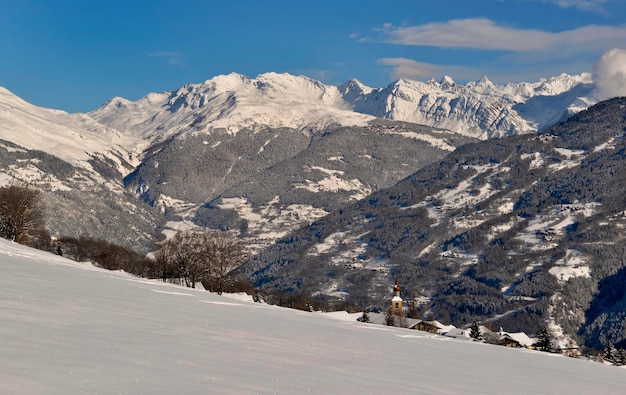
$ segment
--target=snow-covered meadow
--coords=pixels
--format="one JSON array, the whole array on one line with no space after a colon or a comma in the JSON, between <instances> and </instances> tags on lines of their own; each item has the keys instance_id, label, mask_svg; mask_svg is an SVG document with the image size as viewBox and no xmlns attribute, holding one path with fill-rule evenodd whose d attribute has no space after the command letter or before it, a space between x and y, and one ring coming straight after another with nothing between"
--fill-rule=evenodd
<instances>
[{"instance_id":1,"label":"snow-covered meadow","mask_svg":"<svg viewBox=\"0 0 626 395\"><path fill-rule=\"evenodd\" d=\"M357 394L366 393L520 393L615 394L626 393L626 370L593 362L526 350L518 350L440 337L421 332L338 319L348 315L308 313L260 304L241 298L222 296L133 277L124 273L107 271L0 240L0 394L74 394L325 393Z\"/></svg>"}]
</instances>

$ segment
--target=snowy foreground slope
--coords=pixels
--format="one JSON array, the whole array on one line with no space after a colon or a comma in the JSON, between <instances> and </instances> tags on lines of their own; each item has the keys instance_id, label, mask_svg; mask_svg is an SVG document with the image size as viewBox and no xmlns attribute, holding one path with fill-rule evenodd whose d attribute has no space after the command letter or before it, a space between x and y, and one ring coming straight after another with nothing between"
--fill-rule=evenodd
<instances>
[{"instance_id":1,"label":"snowy foreground slope","mask_svg":"<svg viewBox=\"0 0 626 395\"><path fill-rule=\"evenodd\" d=\"M0 393L5 394L150 394L249 393L530 393L625 393L626 373L623 369L542 353L459 341L410 330L335 320L322 314L299 312L134 278L122 273L104 271L0 240Z\"/></svg>"}]
</instances>

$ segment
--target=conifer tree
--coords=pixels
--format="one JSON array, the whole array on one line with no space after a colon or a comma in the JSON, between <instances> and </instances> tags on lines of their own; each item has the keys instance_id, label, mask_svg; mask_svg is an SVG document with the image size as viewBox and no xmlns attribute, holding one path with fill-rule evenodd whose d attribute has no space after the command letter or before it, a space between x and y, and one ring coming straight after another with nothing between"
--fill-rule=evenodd
<instances>
[{"instance_id":1,"label":"conifer tree","mask_svg":"<svg viewBox=\"0 0 626 395\"><path fill-rule=\"evenodd\" d=\"M547 352L553 352L552 341L552 337L547 327L543 327L537 335L537 341L534 345L537 350Z\"/></svg>"},{"instance_id":2,"label":"conifer tree","mask_svg":"<svg viewBox=\"0 0 626 395\"><path fill-rule=\"evenodd\" d=\"M611 341L609 340L605 346L602 357L605 361L610 362L614 364L616 364L617 360L617 351Z\"/></svg>"},{"instance_id":3,"label":"conifer tree","mask_svg":"<svg viewBox=\"0 0 626 395\"><path fill-rule=\"evenodd\" d=\"M396 324L396 317L393 313L391 309L390 307L386 312L385 323L388 326L395 326Z\"/></svg>"},{"instance_id":4,"label":"conifer tree","mask_svg":"<svg viewBox=\"0 0 626 395\"><path fill-rule=\"evenodd\" d=\"M623 348L621 348L617 350L616 355L616 359L615 364L619 366L621 366L626 365L626 350Z\"/></svg>"},{"instance_id":5,"label":"conifer tree","mask_svg":"<svg viewBox=\"0 0 626 395\"><path fill-rule=\"evenodd\" d=\"M482 335L479 327L476 321L474 321L470 328L470 338L471 338L476 341L481 341L482 339Z\"/></svg>"}]
</instances>

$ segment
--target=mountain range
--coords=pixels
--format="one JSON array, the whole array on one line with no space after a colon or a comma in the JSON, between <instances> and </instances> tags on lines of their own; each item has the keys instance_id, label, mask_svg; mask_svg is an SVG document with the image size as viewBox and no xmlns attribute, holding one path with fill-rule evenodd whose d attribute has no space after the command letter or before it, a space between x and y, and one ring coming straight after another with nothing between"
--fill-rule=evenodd
<instances>
[{"instance_id":1,"label":"mountain range","mask_svg":"<svg viewBox=\"0 0 626 395\"><path fill-rule=\"evenodd\" d=\"M582 169L600 171L588 163L615 162L620 149L621 101L604 103L565 122L567 118L596 103L591 75L564 75L532 83L496 85L486 79L457 85L450 77L426 82L399 80L384 88L372 89L353 79L335 87L301 76L267 73L253 79L233 73L163 93L152 93L136 101L114 98L88 114L70 114L31 105L0 88L0 166L5 182L18 178L42 189L47 203L48 227L54 236L92 235L148 251L157 238L186 227L199 226L236 231L249 245L255 257L239 271L261 287L316 296L324 299L350 301L362 307L379 308L386 303L391 276L399 275L407 297L428 301L418 309L458 324L485 319L531 333L543 322L550 322L567 339L594 346L608 338L619 341L620 318L613 327L604 305L594 305L607 277L620 273L620 263L612 261L604 270L593 264L597 258L581 240L596 234L606 225L620 227L619 191L615 185L593 183L593 177L581 178ZM582 281L588 294L580 295Z\"/></svg>"}]
</instances>

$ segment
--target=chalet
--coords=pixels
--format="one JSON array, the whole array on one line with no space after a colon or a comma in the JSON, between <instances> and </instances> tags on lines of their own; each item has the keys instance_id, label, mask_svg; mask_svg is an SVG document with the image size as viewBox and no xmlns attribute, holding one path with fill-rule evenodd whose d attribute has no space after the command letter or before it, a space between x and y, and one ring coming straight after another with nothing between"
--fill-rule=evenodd
<instances>
[{"instance_id":1,"label":"chalet","mask_svg":"<svg viewBox=\"0 0 626 395\"><path fill-rule=\"evenodd\" d=\"M450 337L463 340L469 340L471 339L469 335L469 330L454 327L442 333L443 336Z\"/></svg>"},{"instance_id":2,"label":"chalet","mask_svg":"<svg viewBox=\"0 0 626 395\"><path fill-rule=\"evenodd\" d=\"M445 325L438 321L434 320L415 320L415 322L410 325L409 328L410 329L418 330L430 333L444 335L444 336L449 333L452 335L449 337L457 337L454 331L458 329L452 325Z\"/></svg>"},{"instance_id":3,"label":"chalet","mask_svg":"<svg viewBox=\"0 0 626 395\"><path fill-rule=\"evenodd\" d=\"M408 329L412 329L435 334L440 334L440 323L436 321L433 320L429 321L419 320Z\"/></svg>"},{"instance_id":4,"label":"chalet","mask_svg":"<svg viewBox=\"0 0 626 395\"><path fill-rule=\"evenodd\" d=\"M523 346L516 340L508 334L504 333L498 338L498 344L504 346L514 348L519 348Z\"/></svg>"}]
</instances>

